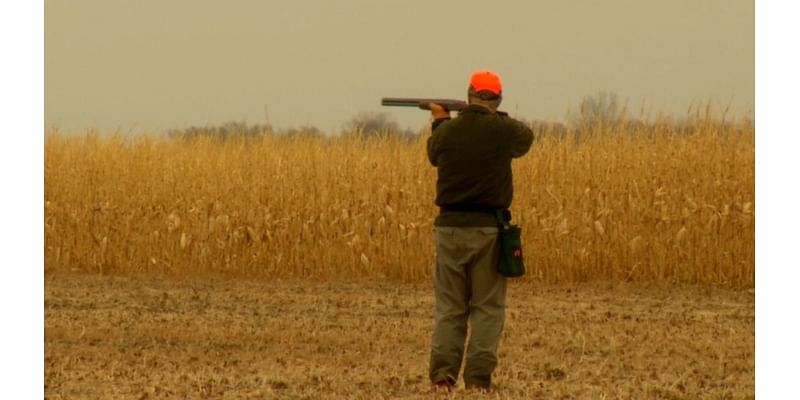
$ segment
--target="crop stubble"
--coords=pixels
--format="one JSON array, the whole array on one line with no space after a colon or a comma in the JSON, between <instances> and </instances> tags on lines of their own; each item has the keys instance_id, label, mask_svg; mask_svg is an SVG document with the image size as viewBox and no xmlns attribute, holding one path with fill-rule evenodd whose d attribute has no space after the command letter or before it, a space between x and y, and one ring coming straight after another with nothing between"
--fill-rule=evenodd
<instances>
[{"instance_id":1,"label":"crop stubble","mask_svg":"<svg viewBox=\"0 0 800 400\"><path fill-rule=\"evenodd\" d=\"M48 399L95 398L289 398L448 398L431 390L426 376L433 303L430 285L368 282L258 281L226 278L178 279L153 276L105 276L77 274L48 274L45 287L45 394ZM754 298L748 291L702 287L672 287L635 284L599 283L584 285L550 285L514 284L510 287L506 326L500 346L500 362L495 379L497 389L491 398L520 398L741 399L754 397ZM459 388L455 395L482 397Z\"/></svg>"}]
</instances>

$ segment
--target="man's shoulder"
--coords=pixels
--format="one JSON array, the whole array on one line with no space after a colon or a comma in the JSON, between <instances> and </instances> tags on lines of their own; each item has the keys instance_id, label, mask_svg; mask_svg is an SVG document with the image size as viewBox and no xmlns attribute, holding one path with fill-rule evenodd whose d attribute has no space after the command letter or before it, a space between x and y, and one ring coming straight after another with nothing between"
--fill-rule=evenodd
<instances>
[{"instance_id":1,"label":"man's shoulder","mask_svg":"<svg viewBox=\"0 0 800 400\"><path fill-rule=\"evenodd\" d=\"M476 105L470 105L460 111L457 117L462 117L471 116L479 118L501 119L505 119L514 120L508 113L500 110L495 110L493 111L482 106Z\"/></svg>"}]
</instances>

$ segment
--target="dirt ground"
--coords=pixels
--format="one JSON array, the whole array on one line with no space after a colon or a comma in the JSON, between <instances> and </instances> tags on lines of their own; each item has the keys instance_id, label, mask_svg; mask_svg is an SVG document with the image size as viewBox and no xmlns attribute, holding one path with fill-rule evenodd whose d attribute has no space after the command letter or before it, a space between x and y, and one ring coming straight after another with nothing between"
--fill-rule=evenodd
<instances>
[{"instance_id":1,"label":"dirt ground","mask_svg":"<svg viewBox=\"0 0 800 400\"><path fill-rule=\"evenodd\" d=\"M45 398L50 399L264 399L513 398L530 399L754 399L755 339L754 297L752 291L691 287L676 288L618 284L551 286L512 284L509 288L507 317L493 393L479 394L460 387L453 393L434 392L426 378L433 303L431 286L371 282L341 283L290 281L271 282L210 278L183 280L154 276L118 277L72 274L48 274L45 278Z\"/></svg>"}]
</instances>

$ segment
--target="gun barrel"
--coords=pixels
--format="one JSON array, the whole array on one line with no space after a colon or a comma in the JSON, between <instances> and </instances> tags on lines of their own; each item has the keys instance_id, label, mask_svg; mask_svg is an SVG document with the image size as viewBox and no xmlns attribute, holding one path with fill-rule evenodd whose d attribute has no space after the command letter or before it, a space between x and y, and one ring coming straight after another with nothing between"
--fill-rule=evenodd
<instances>
[{"instance_id":1,"label":"gun barrel","mask_svg":"<svg viewBox=\"0 0 800 400\"><path fill-rule=\"evenodd\" d=\"M459 111L467 106L466 102L460 100L450 99L424 98L382 98L381 103L382 106L389 106L412 107L429 110L428 103L435 103L441 105L451 111Z\"/></svg>"}]
</instances>

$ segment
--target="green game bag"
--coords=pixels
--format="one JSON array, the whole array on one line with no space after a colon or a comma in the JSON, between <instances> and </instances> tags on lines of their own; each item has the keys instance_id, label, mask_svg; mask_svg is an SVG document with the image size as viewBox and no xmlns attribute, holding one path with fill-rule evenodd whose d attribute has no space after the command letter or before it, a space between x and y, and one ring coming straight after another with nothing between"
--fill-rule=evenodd
<instances>
[{"instance_id":1,"label":"green game bag","mask_svg":"<svg viewBox=\"0 0 800 400\"><path fill-rule=\"evenodd\" d=\"M495 214L498 224L499 231L500 258L497 268L498 273L507 277L519 277L525 274L521 242L521 228L517 225L510 225L511 213L506 209L496 209Z\"/></svg>"}]
</instances>

